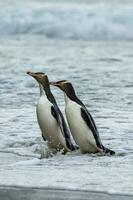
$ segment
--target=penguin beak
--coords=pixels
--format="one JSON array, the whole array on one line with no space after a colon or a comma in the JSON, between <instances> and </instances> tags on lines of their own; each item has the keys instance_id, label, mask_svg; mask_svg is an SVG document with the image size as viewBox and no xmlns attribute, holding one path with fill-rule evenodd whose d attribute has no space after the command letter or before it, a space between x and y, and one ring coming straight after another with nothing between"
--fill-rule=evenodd
<instances>
[{"instance_id":1,"label":"penguin beak","mask_svg":"<svg viewBox=\"0 0 133 200\"><path fill-rule=\"evenodd\" d=\"M41 78L40 76L35 73L28 71L27 74L34 78L38 83L40 82Z\"/></svg>"},{"instance_id":2,"label":"penguin beak","mask_svg":"<svg viewBox=\"0 0 133 200\"><path fill-rule=\"evenodd\" d=\"M48 79L47 75L45 73L41 72L36 72L36 73L29 71L27 71L27 74L34 78L39 84L41 83L42 85L46 78L47 79Z\"/></svg>"},{"instance_id":3,"label":"penguin beak","mask_svg":"<svg viewBox=\"0 0 133 200\"><path fill-rule=\"evenodd\" d=\"M35 78L35 73L28 71L27 70L27 74Z\"/></svg>"}]
</instances>

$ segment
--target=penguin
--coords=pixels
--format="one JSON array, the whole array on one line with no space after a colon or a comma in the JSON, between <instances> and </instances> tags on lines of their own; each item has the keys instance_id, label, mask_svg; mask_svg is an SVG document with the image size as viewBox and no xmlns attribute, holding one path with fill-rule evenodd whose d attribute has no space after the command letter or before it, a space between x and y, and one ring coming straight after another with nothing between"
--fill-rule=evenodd
<instances>
[{"instance_id":1,"label":"penguin","mask_svg":"<svg viewBox=\"0 0 133 200\"><path fill-rule=\"evenodd\" d=\"M40 91L40 98L37 105L36 110L38 123L41 130L44 141L47 141L48 147L51 151L52 152L62 151L63 155L67 152L75 150L76 146L74 146L71 140L69 131L68 130L66 123L62 114L50 89L49 81L48 77L45 73L39 72L34 73L28 71L27 74L33 77L39 83Z\"/></svg>"},{"instance_id":2,"label":"penguin","mask_svg":"<svg viewBox=\"0 0 133 200\"><path fill-rule=\"evenodd\" d=\"M79 147L81 153L96 153L100 152L101 154L105 154L107 153L111 155L115 154L115 152L103 146L103 145L100 138L99 133L93 118L89 112L86 107L82 102L77 96L74 89L73 85L67 80L61 80L63 81L54 82L50 82L50 84L59 88L64 92L65 98L65 110L66 116L70 130L75 141Z\"/></svg>"}]
</instances>

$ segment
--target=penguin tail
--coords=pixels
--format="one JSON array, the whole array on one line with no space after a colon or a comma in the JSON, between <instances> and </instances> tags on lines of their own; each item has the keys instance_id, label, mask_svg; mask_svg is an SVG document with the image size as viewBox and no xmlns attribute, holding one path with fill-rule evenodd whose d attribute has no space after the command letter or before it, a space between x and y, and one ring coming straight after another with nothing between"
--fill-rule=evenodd
<instances>
[{"instance_id":1,"label":"penguin tail","mask_svg":"<svg viewBox=\"0 0 133 200\"><path fill-rule=\"evenodd\" d=\"M115 154L115 151L109 149L103 146L103 151L108 154L113 155Z\"/></svg>"}]
</instances>

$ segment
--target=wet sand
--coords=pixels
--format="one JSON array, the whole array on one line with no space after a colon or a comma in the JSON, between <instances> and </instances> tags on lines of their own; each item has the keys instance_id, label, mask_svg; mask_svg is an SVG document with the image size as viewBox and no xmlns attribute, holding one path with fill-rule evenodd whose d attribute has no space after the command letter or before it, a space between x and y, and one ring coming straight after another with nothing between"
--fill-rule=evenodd
<instances>
[{"instance_id":1,"label":"wet sand","mask_svg":"<svg viewBox=\"0 0 133 200\"><path fill-rule=\"evenodd\" d=\"M133 196L126 195L110 194L99 192L88 191L72 190L57 189L51 188L42 188L44 189L36 188L17 187L11 186L13 187L4 186L0 186L0 200L31 200L29 199L36 200L77 200L92 200L90 199L97 200L132 200L133 198Z\"/></svg>"}]
</instances>

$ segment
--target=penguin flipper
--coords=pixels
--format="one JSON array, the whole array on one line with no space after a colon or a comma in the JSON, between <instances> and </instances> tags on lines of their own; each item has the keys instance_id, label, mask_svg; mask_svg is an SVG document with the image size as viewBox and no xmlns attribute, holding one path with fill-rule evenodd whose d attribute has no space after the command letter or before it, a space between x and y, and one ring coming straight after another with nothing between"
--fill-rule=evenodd
<instances>
[{"instance_id":1,"label":"penguin flipper","mask_svg":"<svg viewBox=\"0 0 133 200\"><path fill-rule=\"evenodd\" d=\"M91 130L93 134L96 141L97 146L98 146L101 150L102 148L105 153L110 153L108 154L112 155L116 153L114 151L107 148L102 145L99 135L97 128L93 119L90 113L82 108L81 109L81 115L82 117L85 121L88 126Z\"/></svg>"},{"instance_id":2,"label":"penguin flipper","mask_svg":"<svg viewBox=\"0 0 133 200\"><path fill-rule=\"evenodd\" d=\"M97 146L101 149L102 149L102 146L98 131L97 130L95 123L91 115L88 111L84 110L81 106L81 115L83 119L88 127L92 132L96 142Z\"/></svg>"},{"instance_id":3,"label":"penguin flipper","mask_svg":"<svg viewBox=\"0 0 133 200\"><path fill-rule=\"evenodd\" d=\"M77 150L80 148L78 146L73 144L71 140L70 134L68 129L64 118L60 110L60 115L62 123L63 129L63 133L65 137L67 146L71 151Z\"/></svg>"},{"instance_id":4,"label":"penguin flipper","mask_svg":"<svg viewBox=\"0 0 133 200\"><path fill-rule=\"evenodd\" d=\"M60 110L53 106L51 108L51 112L52 114L55 118L56 119L59 126L63 135L65 138L67 147L71 150L73 151L74 150L78 149L78 147L74 145L73 144L71 141L70 135L68 129L67 130L67 126L66 124L63 116Z\"/></svg>"},{"instance_id":5,"label":"penguin flipper","mask_svg":"<svg viewBox=\"0 0 133 200\"><path fill-rule=\"evenodd\" d=\"M51 112L54 118L56 119L59 126L64 137L64 132L62 124L62 121L58 113L54 107L53 105L51 108Z\"/></svg>"}]
</instances>

